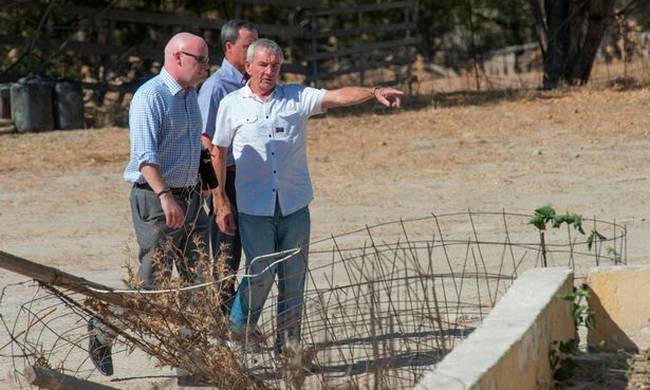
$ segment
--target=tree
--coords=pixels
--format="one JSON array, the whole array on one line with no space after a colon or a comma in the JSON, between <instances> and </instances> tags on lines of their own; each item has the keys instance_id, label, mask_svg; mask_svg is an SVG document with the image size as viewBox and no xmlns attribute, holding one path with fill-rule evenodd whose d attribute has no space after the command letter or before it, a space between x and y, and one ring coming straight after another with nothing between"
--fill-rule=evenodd
<instances>
[{"instance_id":1,"label":"tree","mask_svg":"<svg viewBox=\"0 0 650 390\"><path fill-rule=\"evenodd\" d=\"M543 88L552 89L564 82L570 85L582 85L588 82L597 52L608 25L612 22L614 15L613 11L616 0L529 0L530 7L535 21L537 37L541 47L544 60L544 71Z\"/></svg>"}]
</instances>

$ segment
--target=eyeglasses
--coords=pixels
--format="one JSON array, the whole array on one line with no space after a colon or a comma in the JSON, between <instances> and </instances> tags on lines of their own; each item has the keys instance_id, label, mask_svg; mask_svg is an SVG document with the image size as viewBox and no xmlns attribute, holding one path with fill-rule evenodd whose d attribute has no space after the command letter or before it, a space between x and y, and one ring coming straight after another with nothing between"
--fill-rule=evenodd
<instances>
[{"instance_id":1,"label":"eyeglasses","mask_svg":"<svg viewBox=\"0 0 650 390\"><path fill-rule=\"evenodd\" d=\"M209 63L209 57L207 56L203 56L190 53L184 51L180 51L180 53L193 57L199 64L206 65Z\"/></svg>"}]
</instances>

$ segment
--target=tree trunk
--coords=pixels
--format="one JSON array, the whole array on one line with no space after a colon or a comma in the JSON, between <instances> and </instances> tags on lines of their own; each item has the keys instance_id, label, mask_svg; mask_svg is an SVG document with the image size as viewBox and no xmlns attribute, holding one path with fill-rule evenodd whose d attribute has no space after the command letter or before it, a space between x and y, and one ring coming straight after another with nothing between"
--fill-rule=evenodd
<instances>
[{"instance_id":1,"label":"tree trunk","mask_svg":"<svg viewBox=\"0 0 650 390\"><path fill-rule=\"evenodd\" d=\"M580 85L588 82L597 53L605 32L612 20L614 0L601 0L599 1L592 1L588 16L588 25L580 55L576 60L573 69L572 79L579 80Z\"/></svg>"},{"instance_id":2,"label":"tree trunk","mask_svg":"<svg viewBox=\"0 0 650 390\"><path fill-rule=\"evenodd\" d=\"M547 42L546 55L544 59L544 70L543 87L546 89L554 88L565 75L565 70L569 54L569 25L568 21L569 15L569 2L572 0L547 0L544 7L547 21L546 40Z\"/></svg>"},{"instance_id":3,"label":"tree trunk","mask_svg":"<svg viewBox=\"0 0 650 390\"><path fill-rule=\"evenodd\" d=\"M612 19L615 0L529 0L530 5L536 25L536 29L544 60L544 69L543 88L552 89L563 83L571 85L584 84L588 82L596 55L606 29Z\"/></svg>"}]
</instances>

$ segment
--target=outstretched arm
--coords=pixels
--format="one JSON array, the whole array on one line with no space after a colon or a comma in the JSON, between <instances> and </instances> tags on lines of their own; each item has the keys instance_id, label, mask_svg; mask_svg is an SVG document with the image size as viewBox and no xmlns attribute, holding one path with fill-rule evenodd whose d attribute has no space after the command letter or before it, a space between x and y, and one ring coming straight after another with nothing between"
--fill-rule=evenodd
<instances>
[{"instance_id":1,"label":"outstretched arm","mask_svg":"<svg viewBox=\"0 0 650 390\"><path fill-rule=\"evenodd\" d=\"M375 99L385 106L399 108L403 92L392 88L379 88L357 87L345 87L335 90L328 90L323 97L322 108L326 109L338 107L346 107L360 104L370 100Z\"/></svg>"}]
</instances>

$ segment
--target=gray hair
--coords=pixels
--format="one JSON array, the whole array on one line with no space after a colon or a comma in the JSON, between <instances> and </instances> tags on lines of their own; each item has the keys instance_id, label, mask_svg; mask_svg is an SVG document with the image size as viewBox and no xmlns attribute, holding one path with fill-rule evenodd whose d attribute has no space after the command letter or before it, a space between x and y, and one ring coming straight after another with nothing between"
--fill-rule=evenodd
<instances>
[{"instance_id":1,"label":"gray hair","mask_svg":"<svg viewBox=\"0 0 650 390\"><path fill-rule=\"evenodd\" d=\"M284 60L284 56L281 47L275 42L269 39L261 38L252 43L247 49L246 58L247 62L252 62L254 55L257 51L264 50L272 51L276 53L280 59L281 64Z\"/></svg>"},{"instance_id":2,"label":"gray hair","mask_svg":"<svg viewBox=\"0 0 650 390\"><path fill-rule=\"evenodd\" d=\"M256 26L252 23L246 20L242 19L233 19L224 23L221 28L220 33L221 44L224 49L226 42L231 42L233 43L237 41L239 37L239 30L243 28L250 31L257 31Z\"/></svg>"}]
</instances>

